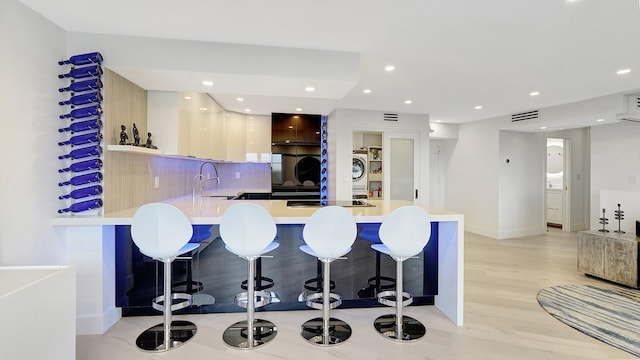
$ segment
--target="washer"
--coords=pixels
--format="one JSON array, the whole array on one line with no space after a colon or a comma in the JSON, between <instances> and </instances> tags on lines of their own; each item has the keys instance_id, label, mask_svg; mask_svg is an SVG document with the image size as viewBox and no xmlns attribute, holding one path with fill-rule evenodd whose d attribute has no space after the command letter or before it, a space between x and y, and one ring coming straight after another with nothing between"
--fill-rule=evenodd
<instances>
[{"instance_id":1,"label":"washer","mask_svg":"<svg viewBox=\"0 0 640 360\"><path fill-rule=\"evenodd\" d=\"M306 181L307 182L312 182L314 186L319 185L320 181L320 168L321 162L317 157L305 156L296 163L294 171L296 179L299 183L304 185Z\"/></svg>"},{"instance_id":2,"label":"washer","mask_svg":"<svg viewBox=\"0 0 640 360\"><path fill-rule=\"evenodd\" d=\"M367 164L367 154L353 154L352 165L352 184L353 194L356 195L362 193L367 194L367 171L368 173Z\"/></svg>"}]
</instances>

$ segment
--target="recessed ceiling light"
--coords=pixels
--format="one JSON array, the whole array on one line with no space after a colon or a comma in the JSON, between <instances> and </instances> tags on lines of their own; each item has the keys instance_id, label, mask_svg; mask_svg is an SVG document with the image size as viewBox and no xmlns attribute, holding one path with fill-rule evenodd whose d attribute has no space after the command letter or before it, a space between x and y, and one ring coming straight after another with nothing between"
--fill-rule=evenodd
<instances>
[{"instance_id":1,"label":"recessed ceiling light","mask_svg":"<svg viewBox=\"0 0 640 360\"><path fill-rule=\"evenodd\" d=\"M594 120L597 122L603 122L606 120L602 118L598 119Z\"/></svg>"},{"instance_id":2,"label":"recessed ceiling light","mask_svg":"<svg viewBox=\"0 0 640 360\"><path fill-rule=\"evenodd\" d=\"M203 80L202 85L207 86L209 87L214 85L215 84L211 81L204 81Z\"/></svg>"},{"instance_id":3,"label":"recessed ceiling light","mask_svg":"<svg viewBox=\"0 0 640 360\"><path fill-rule=\"evenodd\" d=\"M199 109L202 111L206 111L209 110L205 107L200 107Z\"/></svg>"},{"instance_id":4,"label":"recessed ceiling light","mask_svg":"<svg viewBox=\"0 0 640 360\"><path fill-rule=\"evenodd\" d=\"M404 103L407 104L411 104L412 102L412 100L405 100Z\"/></svg>"},{"instance_id":5,"label":"recessed ceiling light","mask_svg":"<svg viewBox=\"0 0 640 360\"><path fill-rule=\"evenodd\" d=\"M395 70L395 66L391 65L388 65L384 67L385 71L390 72Z\"/></svg>"},{"instance_id":6,"label":"recessed ceiling light","mask_svg":"<svg viewBox=\"0 0 640 360\"><path fill-rule=\"evenodd\" d=\"M369 94L373 91L370 89L364 89L363 92L365 94Z\"/></svg>"},{"instance_id":7,"label":"recessed ceiling light","mask_svg":"<svg viewBox=\"0 0 640 360\"><path fill-rule=\"evenodd\" d=\"M244 100L244 98L240 97L236 98L236 101L241 102L245 101Z\"/></svg>"},{"instance_id":8,"label":"recessed ceiling light","mask_svg":"<svg viewBox=\"0 0 640 360\"><path fill-rule=\"evenodd\" d=\"M616 72L618 73L616 74L620 75L627 74L631 72L631 69L622 69Z\"/></svg>"},{"instance_id":9,"label":"recessed ceiling light","mask_svg":"<svg viewBox=\"0 0 640 360\"><path fill-rule=\"evenodd\" d=\"M247 109L244 109L245 112L251 112L251 109L245 108Z\"/></svg>"},{"instance_id":10,"label":"recessed ceiling light","mask_svg":"<svg viewBox=\"0 0 640 360\"><path fill-rule=\"evenodd\" d=\"M537 91L533 91L535 92L531 92L530 95L531 96L538 96L540 93Z\"/></svg>"},{"instance_id":11,"label":"recessed ceiling light","mask_svg":"<svg viewBox=\"0 0 640 360\"><path fill-rule=\"evenodd\" d=\"M544 130L548 128L546 126L542 126L538 129Z\"/></svg>"},{"instance_id":12,"label":"recessed ceiling light","mask_svg":"<svg viewBox=\"0 0 640 360\"><path fill-rule=\"evenodd\" d=\"M193 99L189 96L184 96L184 99L186 100L190 100Z\"/></svg>"},{"instance_id":13,"label":"recessed ceiling light","mask_svg":"<svg viewBox=\"0 0 640 360\"><path fill-rule=\"evenodd\" d=\"M480 105L478 105L473 108L477 110L483 109L482 108L482 106Z\"/></svg>"},{"instance_id":14,"label":"recessed ceiling light","mask_svg":"<svg viewBox=\"0 0 640 360\"><path fill-rule=\"evenodd\" d=\"M295 109L297 111L295 112L299 112L303 111L303 109L299 107Z\"/></svg>"},{"instance_id":15,"label":"recessed ceiling light","mask_svg":"<svg viewBox=\"0 0 640 360\"><path fill-rule=\"evenodd\" d=\"M305 91L309 92L313 92L315 91L315 87L311 86L307 86L306 88L305 86Z\"/></svg>"},{"instance_id":16,"label":"recessed ceiling light","mask_svg":"<svg viewBox=\"0 0 640 360\"><path fill-rule=\"evenodd\" d=\"M436 123L438 123L442 122L442 120L435 120Z\"/></svg>"}]
</instances>

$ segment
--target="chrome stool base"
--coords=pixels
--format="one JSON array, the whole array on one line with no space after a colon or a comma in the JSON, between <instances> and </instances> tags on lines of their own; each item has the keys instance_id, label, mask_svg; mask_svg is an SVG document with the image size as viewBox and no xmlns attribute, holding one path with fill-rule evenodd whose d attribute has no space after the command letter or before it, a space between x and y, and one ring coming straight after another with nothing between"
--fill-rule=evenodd
<instances>
[{"instance_id":1,"label":"chrome stool base","mask_svg":"<svg viewBox=\"0 0 640 360\"><path fill-rule=\"evenodd\" d=\"M345 322L339 319L333 318L329 318L329 337L324 339L323 332L323 317L319 317L306 321L301 327L301 335L308 341L313 344L322 346L337 345L341 344L351 337L352 332L351 327Z\"/></svg>"},{"instance_id":2,"label":"chrome stool base","mask_svg":"<svg viewBox=\"0 0 640 360\"><path fill-rule=\"evenodd\" d=\"M255 319L253 325L254 329L253 338L253 345L248 340L248 328L246 320L240 321L233 324L226 329L223 334L223 340L228 346L239 349L252 349L260 347L266 344L276 336L277 332L277 327L270 321L259 319Z\"/></svg>"},{"instance_id":3,"label":"chrome stool base","mask_svg":"<svg viewBox=\"0 0 640 360\"><path fill-rule=\"evenodd\" d=\"M164 343L164 323L161 323L149 328L139 335L136 340L136 344L139 349L150 352L164 352L180 346L190 340L195 334L197 330L196 325L188 321L177 320L171 322L170 333L171 342L166 347Z\"/></svg>"},{"instance_id":4,"label":"chrome stool base","mask_svg":"<svg viewBox=\"0 0 640 360\"><path fill-rule=\"evenodd\" d=\"M404 315L402 317L402 339L397 339L396 314L388 314L378 317L374 322L374 328L383 336L390 339L401 342L407 342L414 341L422 337L426 334L426 328L421 322L411 317Z\"/></svg>"}]
</instances>

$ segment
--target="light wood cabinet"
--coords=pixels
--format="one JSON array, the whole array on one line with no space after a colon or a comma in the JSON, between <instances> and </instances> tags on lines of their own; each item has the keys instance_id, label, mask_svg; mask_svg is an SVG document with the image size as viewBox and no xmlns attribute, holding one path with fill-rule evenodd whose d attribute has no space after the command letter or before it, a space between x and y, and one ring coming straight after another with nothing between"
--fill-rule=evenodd
<instances>
[{"instance_id":1,"label":"light wood cabinet","mask_svg":"<svg viewBox=\"0 0 640 360\"><path fill-rule=\"evenodd\" d=\"M597 277L617 283L636 288L638 288L638 262L639 238L632 234L605 233L594 230L595 231L583 231L578 233L578 271Z\"/></svg>"}]
</instances>

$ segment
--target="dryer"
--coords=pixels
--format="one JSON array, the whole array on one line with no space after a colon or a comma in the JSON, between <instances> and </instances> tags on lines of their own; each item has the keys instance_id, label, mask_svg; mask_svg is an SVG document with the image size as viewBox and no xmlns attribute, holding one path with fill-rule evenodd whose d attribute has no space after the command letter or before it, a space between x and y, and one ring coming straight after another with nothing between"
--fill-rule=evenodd
<instances>
[{"instance_id":1,"label":"dryer","mask_svg":"<svg viewBox=\"0 0 640 360\"><path fill-rule=\"evenodd\" d=\"M358 195L364 193L366 196L367 192L367 175L368 171L367 164L367 154L353 154L352 163L352 183L353 195Z\"/></svg>"}]
</instances>

